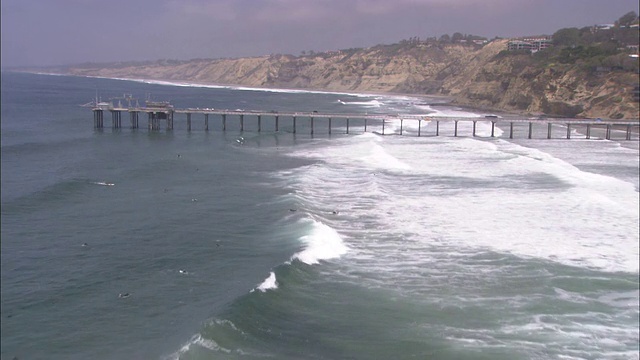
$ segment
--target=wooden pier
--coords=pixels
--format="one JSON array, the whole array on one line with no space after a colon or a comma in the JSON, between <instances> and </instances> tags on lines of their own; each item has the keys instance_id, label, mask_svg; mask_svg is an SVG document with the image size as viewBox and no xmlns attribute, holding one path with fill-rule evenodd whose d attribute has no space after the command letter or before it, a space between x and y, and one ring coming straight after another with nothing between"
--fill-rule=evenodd
<instances>
[{"instance_id":1,"label":"wooden pier","mask_svg":"<svg viewBox=\"0 0 640 360\"><path fill-rule=\"evenodd\" d=\"M403 135L405 122L412 122L417 131L412 133L418 136L442 136L441 124L453 124L453 137L465 136L459 132L459 123L471 124L471 133L465 135L477 137L477 122L490 123L490 137L496 137L496 124L502 129L508 129L508 139L514 139L514 124L520 127L526 126L526 139L533 139L534 127L546 127L546 139L552 139L552 129L553 125L566 127L566 136L560 138L571 139L572 130L579 128L585 132L585 139L592 139L593 130L599 130L604 133L604 138L610 141L613 130L624 131L626 140L638 140L638 132L640 125L639 120L606 120L557 118L529 119L515 116L443 117L401 114L320 113L316 112L288 112L225 110L206 108L191 108L177 109L167 103L153 103L158 106L134 107L116 107L102 103L93 107L94 119L94 128L104 129L104 112L110 112L112 129L122 129L122 113L129 113L130 129L140 129L139 114L147 114L147 127L149 131L160 131L164 122L166 131L174 130L174 114L185 114L187 131L192 131L193 127L192 115L199 115L204 118L202 129L209 131L211 117L220 117L222 131L229 131L229 120L236 119L234 128L241 132L245 131L245 121L249 118L255 120L254 126L258 132L267 131L279 131L283 120L287 119L292 127L292 132L297 133L300 121L304 122L306 131L312 135L320 130L314 120L323 118L326 127L321 130L329 134L333 134L338 119L347 135L354 130L354 125L359 125L362 132L372 131L385 135L385 127L399 124L399 133L394 131L393 134ZM266 118L271 118L274 125L272 129L265 129L262 121ZM435 123L435 130L431 125L431 132L427 134L426 127L427 123Z\"/></svg>"}]
</instances>

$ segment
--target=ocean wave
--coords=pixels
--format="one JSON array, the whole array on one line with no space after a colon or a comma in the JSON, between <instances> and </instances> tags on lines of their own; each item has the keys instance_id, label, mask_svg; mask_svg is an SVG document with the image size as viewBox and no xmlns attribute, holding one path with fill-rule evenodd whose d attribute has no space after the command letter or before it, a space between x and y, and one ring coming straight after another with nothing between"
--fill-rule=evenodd
<instances>
[{"instance_id":1,"label":"ocean wave","mask_svg":"<svg viewBox=\"0 0 640 360\"><path fill-rule=\"evenodd\" d=\"M46 141L38 141L15 143L12 144L10 141L4 141L1 147L2 155L7 157L31 155L36 154L40 155L44 152L50 153L59 151L63 151L73 146L80 146L90 142L90 140L82 136L70 137L62 139L46 139Z\"/></svg>"},{"instance_id":2,"label":"ocean wave","mask_svg":"<svg viewBox=\"0 0 640 360\"><path fill-rule=\"evenodd\" d=\"M290 154L290 156L327 161L333 166L327 167L319 164L312 166L316 169L324 168L331 169L335 166L347 166L352 168L356 168L374 170L405 170L412 167L389 152L385 147L381 145L384 141L382 136L374 133L363 133L342 141L336 141L335 146L320 148L314 147L302 148ZM307 171L300 171L298 175L303 176ZM305 191L304 188L299 191ZM338 170L342 173L345 171Z\"/></svg>"},{"instance_id":3,"label":"ocean wave","mask_svg":"<svg viewBox=\"0 0 640 360\"><path fill-rule=\"evenodd\" d=\"M77 178L75 179L62 179L52 184L47 184L40 188L34 189L30 192L3 200L2 213L4 214L27 211L28 212L44 207L51 206L64 201L68 201L70 197L78 196L88 185L103 185L108 186L110 183L95 182L90 180Z\"/></svg>"},{"instance_id":4,"label":"ocean wave","mask_svg":"<svg viewBox=\"0 0 640 360\"><path fill-rule=\"evenodd\" d=\"M292 156L317 159L323 162L303 169L295 177L299 183L294 185L298 195L313 203L315 208L330 208L339 198L342 217L349 216L351 228L365 227L358 218L376 222L376 226L394 234L430 234L425 240L437 238L446 243L465 247L490 249L526 258L539 258L567 265L614 272L619 271L637 273L639 219L640 215L636 185L612 176L589 172L544 151L515 144L505 140L488 141L471 138L430 138L428 143L418 138L380 136L373 134L365 134L338 140L328 147L302 147L293 151ZM477 131L490 130L490 122L479 120ZM330 223L343 233L339 223ZM552 219L559 224L550 225Z\"/></svg>"},{"instance_id":5,"label":"ocean wave","mask_svg":"<svg viewBox=\"0 0 640 360\"><path fill-rule=\"evenodd\" d=\"M340 100L338 100L339 103L345 105L355 105L365 107L373 107L378 108L385 105L384 103L377 100L363 101L365 102L355 101L347 102Z\"/></svg>"},{"instance_id":6,"label":"ocean wave","mask_svg":"<svg viewBox=\"0 0 640 360\"><path fill-rule=\"evenodd\" d=\"M173 353L162 358L164 360L180 360L183 355L191 351L193 346L198 346L205 349L212 351L225 353L229 355L232 351L221 346L217 344L214 340L203 338L201 334L196 334L191 337L191 339L187 342L177 351Z\"/></svg>"},{"instance_id":7,"label":"ocean wave","mask_svg":"<svg viewBox=\"0 0 640 360\"><path fill-rule=\"evenodd\" d=\"M430 116L439 117L447 117L470 118L476 118L482 115L479 113L458 109L446 109L440 110L427 105L418 105L417 108L421 108L428 111Z\"/></svg>"},{"instance_id":8,"label":"ocean wave","mask_svg":"<svg viewBox=\"0 0 640 360\"><path fill-rule=\"evenodd\" d=\"M377 168L395 170L393 169L402 170L407 170L411 168L410 166L396 157L392 155L381 146L379 144L373 143L371 146L370 153L367 155L361 158L364 162Z\"/></svg>"},{"instance_id":9,"label":"ocean wave","mask_svg":"<svg viewBox=\"0 0 640 360\"><path fill-rule=\"evenodd\" d=\"M84 78L94 78L127 81L149 84L168 86L217 89L224 89L244 91L269 92L276 93L289 93L312 94L323 94L346 95L356 97L371 97L375 94L363 93L345 92L314 90L293 89L285 88L268 88L232 85L212 84L206 84L194 82L177 81L169 80L158 80L138 78L115 77L93 76L85 75ZM42 74L45 75L55 75L53 74ZM70 75L60 75L63 76L72 76ZM398 98L403 98L402 96L398 96Z\"/></svg>"},{"instance_id":10,"label":"ocean wave","mask_svg":"<svg viewBox=\"0 0 640 360\"><path fill-rule=\"evenodd\" d=\"M321 261L337 258L347 253L348 249L342 238L335 229L316 220L307 220L306 221L310 221L310 229L308 234L303 236L298 239L305 245L305 249L295 254L292 259L298 260L309 265L317 264Z\"/></svg>"},{"instance_id":11,"label":"ocean wave","mask_svg":"<svg viewBox=\"0 0 640 360\"><path fill-rule=\"evenodd\" d=\"M272 271L268 277L259 285L255 288L252 292L257 289L258 290L262 292L266 292L268 290L273 290L278 288L278 285L275 273Z\"/></svg>"}]
</instances>

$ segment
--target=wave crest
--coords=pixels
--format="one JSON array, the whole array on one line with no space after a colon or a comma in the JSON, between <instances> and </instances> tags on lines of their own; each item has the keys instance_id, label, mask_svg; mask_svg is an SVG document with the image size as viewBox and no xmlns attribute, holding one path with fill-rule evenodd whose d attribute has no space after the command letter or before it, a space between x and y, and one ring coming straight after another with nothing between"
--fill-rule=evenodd
<instances>
[{"instance_id":1,"label":"wave crest","mask_svg":"<svg viewBox=\"0 0 640 360\"><path fill-rule=\"evenodd\" d=\"M311 220L311 231L306 235L299 238L306 246L304 250L293 255L292 260L296 259L304 263L311 265L319 263L322 260L337 258L346 253L348 249L343 240L336 230L327 225L315 220Z\"/></svg>"}]
</instances>

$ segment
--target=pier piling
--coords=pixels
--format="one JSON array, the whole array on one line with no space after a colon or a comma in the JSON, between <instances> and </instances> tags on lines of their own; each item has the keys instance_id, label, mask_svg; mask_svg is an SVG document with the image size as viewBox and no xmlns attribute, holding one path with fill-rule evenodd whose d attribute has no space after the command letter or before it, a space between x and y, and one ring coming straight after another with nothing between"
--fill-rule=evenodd
<instances>
[{"instance_id":1,"label":"pier piling","mask_svg":"<svg viewBox=\"0 0 640 360\"><path fill-rule=\"evenodd\" d=\"M112 128L117 129L121 128L121 112L117 110L111 110L112 120Z\"/></svg>"},{"instance_id":2,"label":"pier piling","mask_svg":"<svg viewBox=\"0 0 640 360\"><path fill-rule=\"evenodd\" d=\"M94 110L94 127L97 129L102 129L104 126L104 115L103 110L99 109L98 110Z\"/></svg>"},{"instance_id":3,"label":"pier piling","mask_svg":"<svg viewBox=\"0 0 640 360\"><path fill-rule=\"evenodd\" d=\"M133 129L137 129L138 127L138 114L140 114L136 111L131 111L129 112L130 118L131 128Z\"/></svg>"},{"instance_id":4,"label":"pier piling","mask_svg":"<svg viewBox=\"0 0 640 360\"><path fill-rule=\"evenodd\" d=\"M293 121L293 134L297 133L297 117L309 118L309 123L304 122L305 129L308 125L311 136L316 134L316 118L328 119L327 133L331 135L334 131L334 119L346 119L346 135L352 132L350 118L362 119L365 133L369 131L370 120L374 120L374 127L380 125L382 135L386 135L388 120L395 124L400 123L398 135L405 135L405 121L417 121L417 136L422 137L422 120L429 120L428 124L435 121L435 136L439 136L441 121L454 125L453 137L470 135L459 131L459 121L472 126L471 137L485 136L478 133L477 123L483 121L491 121L491 137L496 137L496 125L509 126L509 139L514 139L514 123L528 124L528 131L525 136L529 139L533 138L533 124L547 125L547 139L553 139L553 125L566 126L566 139L571 139L571 131L577 124L582 129L586 129L586 139L591 139L593 125L597 128L599 133L604 132L604 138L608 140L614 138L621 140L630 140L638 140L635 131L640 127L640 123L637 119L623 120L603 120L546 118L542 119L522 118L513 115L502 118L486 119L480 117L468 118L444 117L436 117L425 118L419 115L334 113L318 113L317 111L302 113L266 111L220 110L208 108L201 109L197 108L177 109L165 102L155 102L153 106L141 107L137 105L134 107L101 103L92 108L94 129L104 129L104 112L108 110L111 114L112 129L122 129L122 112L128 112L131 129L139 129L139 119L140 113L148 113L148 129L152 131L161 130L162 121L166 120L166 131L173 130L175 113L186 114L186 126L188 131L192 130L192 114L204 114L204 131L210 131L209 115L220 115L222 119L222 130L227 132L227 115L239 116L241 133L245 131L244 119L247 114L252 122L256 116L257 122L257 132L263 132L262 120L264 116L275 118L275 131L280 132L280 125L279 120L281 116L291 116ZM396 129L391 131L396 134ZM463 132L467 131L465 126Z\"/></svg>"}]
</instances>

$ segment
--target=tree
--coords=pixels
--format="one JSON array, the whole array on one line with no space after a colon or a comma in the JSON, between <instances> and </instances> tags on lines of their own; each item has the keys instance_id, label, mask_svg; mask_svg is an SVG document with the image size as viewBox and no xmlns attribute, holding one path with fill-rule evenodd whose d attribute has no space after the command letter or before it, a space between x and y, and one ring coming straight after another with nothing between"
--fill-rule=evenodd
<instances>
[{"instance_id":1,"label":"tree","mask_svg":"<svg viewBox=\"0 0 640 360\"><path fill-rule=\"evenodd\" d=\"M464 35L458 32L456 32L452 35L451 40L453 42L458 42L464 39Z\"/></svg>"},{"instance_id":2,"label":"tree","mask_svg":"<svg viewBox=\"0 0 640 360\"><path fill-rule=\"evenodd\" d=\"M445 34L443 35L439 38L440 43L441 42L450 42L450 40L451 40L449 35L447 34Z\"/></svg>"},{"instance_id":3,"label":"tree","mask_svg":"<svg viewBox=\"0 0 640 360\"><path fill-rule=\"evenodd\" d=\"M616 25L619 27L627 27L633 23L638 17L638 15L633 11L627 13L621 17L617 20Z\"/></svg>"},{"instance_id":4,"label":"tree","mask_svg":"<svg viewBox=\"0 0 640 360\"><path fill-rule=\"evenodd\" d=\"M579 43L580 35L580 30L577 28L564 28L557 31L553 35L553 41L555 45L560 46L574 46Z\"/></svg>"}]
</instances>

